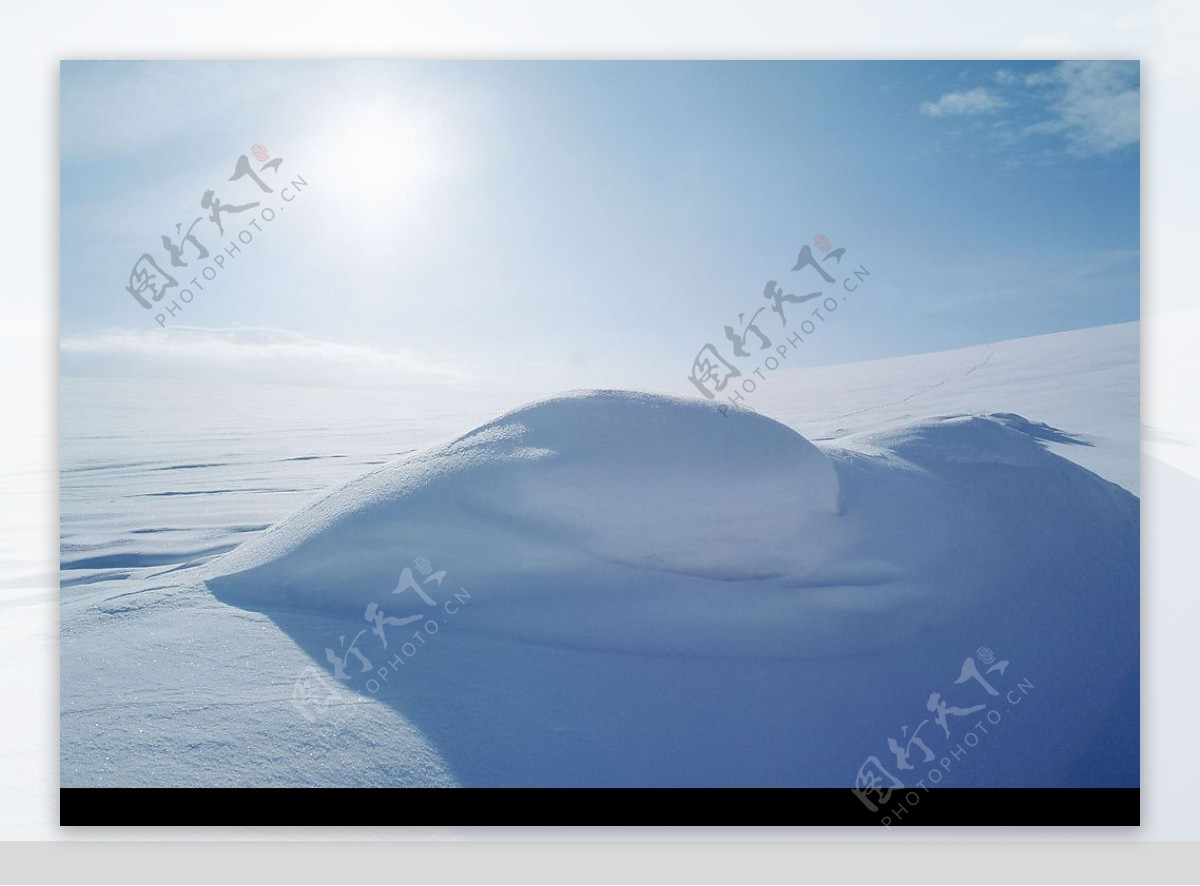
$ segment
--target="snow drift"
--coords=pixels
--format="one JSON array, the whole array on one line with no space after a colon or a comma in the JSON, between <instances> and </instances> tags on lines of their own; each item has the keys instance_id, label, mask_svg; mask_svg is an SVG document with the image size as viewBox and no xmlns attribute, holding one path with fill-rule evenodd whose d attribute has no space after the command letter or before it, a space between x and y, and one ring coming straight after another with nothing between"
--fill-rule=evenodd
<instances>
[{"instance_id":1,"label":"snow drift","mask_svg":"<svg viewBox=\"0 0 1200 886\"><path fill-rule=\"evenodd\" d=\"M206 584L221 601L268 612L287 608L319 612L361 624L370 603L402 616L415 595L394 596L403 567L422 556L472 594L472 610L455 631L597 650L718 657L815 658L911 647L924 639L958 637L978 645L1001 634L1023 649L1049 643L1059 652L1102 641L1137 624L1138 503L1134 495L1045 450L1039 438L1054 430L1008 414L947 416L848 438L823 451L786 426L745 410L721 411L704 402L612 391L567 395L516 410L444 446L384 466L334 491L210 566Z\"/></svg>"},{"instance_id":2,"label":"snow drift","mask_svg":"<svg viewBox=\"0 0 1200 886\"><path fill-rule=\"evenodd\" d=\"M1138 515L1137 485L1138 324L1126 324L891 360L781 373L754 404L794 430L751 413L644 395L591 392L535 404L491 421L500 405L416 401L373 389L308 400L310 412L276 408L279 391L241 386L182 399L178 385L135 389L138 398L159 392L134 426L125 404L133 389L90 383L64 400L63 546L61 779L64 786L849 786L870 754L911 785L950 758L941 786L1137 786L1139 778ZM900 773L887 743L919 732L939 760ZM1008 667L988 674L999 696L955 678L982 646ZM436 613L438 633L386 623L387 649L366 619L371 603L395 620ZM333 688L320 710L298 709L296 691L314 673ZM939 726L926 702L935 691L951 705L991 707ZM344 656L357 634L373 669L347 658L347 680L334 679L328 650ZM435 607L397 581L410 566ZM421 556L446 577L439 583L417 571ZM305 496L346 483L305 506ZM430 445L481 424L451 444Z\"/></svg>"}]
</instances>

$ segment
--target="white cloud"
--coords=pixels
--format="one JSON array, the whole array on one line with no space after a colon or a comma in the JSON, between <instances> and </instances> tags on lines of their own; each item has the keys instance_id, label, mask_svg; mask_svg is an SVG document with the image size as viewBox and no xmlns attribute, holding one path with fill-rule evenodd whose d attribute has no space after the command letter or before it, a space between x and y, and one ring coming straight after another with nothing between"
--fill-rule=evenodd
<instances>
[{"instance_id":1,"label":"white cloud","mask_svg":"<svg viewBox=\"0 0 1200 886\"><path fill-rule=\"evenodd\" d=\"M924 102L921 106L921 112L932 117L971 115L993 113L1006 107L1008 102L984 88L978 87L968 91L947 93L935 102Z\"/></svg>"},{"instance_id":2,"label":"white cloud","mask_svg":"<svg viewBox=\"0 0 1200 886\"><path fill-rule=\"evenodd\" d=\"M317 340L295 331L261 328L208 329L175 325L164 330L115 331L83 336L65 336L60 343L64 374L188 377L234 377L272 382L337 385L355 381L382 383L444 383L465 380L469 374L460 367L435 363L404 349L388 350L341 342Z\"/></svg>"},{"instance_id":3,"label":"white cloud","mask_svg":"<svg viewBox=\"0 0 1200 886\"><path fill-rule=\"evenodd\" d=\"M1048 72L1026 78L1029 85L1045 89L1050 95L1049 104L1050 118L1029 128L1035 134L1062 134L1071 153L1083 155L1103 154L1138 143L1140 136L1140 96L1138 63L1125 61L1099 62L1067 61Z\"/></svg>"},{"instance_id":4,"label":"white cloud","mask_svg":"<svg viewBox=\"0 0 1200 886\"><path fill-rule=\"evenodd\" d=\"M1010 145L1031 136L1048 136L1062 140L1055 152L1065 151L1076 156L1094 156L1109 153L1138 143L1140 135L1140 102L1139 67L1137 61L1065 61L1023 76L1010 68L996 69L991 76L993 89L980 87L944 95L935 102L924 102L920 111L930 117L945 117L996 113L1007 108L1010 112L997 117L994 127L995 134Z\"/></svg>"}]
</instances>

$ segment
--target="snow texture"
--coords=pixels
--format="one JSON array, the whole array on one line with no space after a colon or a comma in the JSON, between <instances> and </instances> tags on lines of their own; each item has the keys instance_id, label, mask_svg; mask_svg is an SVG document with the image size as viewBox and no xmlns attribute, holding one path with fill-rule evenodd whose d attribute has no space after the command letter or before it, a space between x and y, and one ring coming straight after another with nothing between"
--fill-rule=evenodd
<instances>
[{"instance_id":1,"label":"snow texture","mask_svg":"<svg viewBox=\"0 0 1200 886\"><path fill-rule=\"evenodd\" d=\"M1135 325L996 344L983 349L841 368L855 386L813 403L808 423L836 427L815 445L795 430L807 380L781 377L772 396L790 404L792 427L760 414L697 400L619 391L578 392L525 405L456 438L369 468L222 555L173 564L92 551L63 576L63 784L685 785L848 786L869 754L894 763L886 742L926 720L921 736L942 756L978 718L932 722L931 691L958 705L989 703L1003 716L945 777L952 786L1136 785L1138 781L1139 502L1134 493L1055 452L1078 453L1128 481L1126 444L1136 447L1137 423L1118 439L1119 391L1137 398ZM981 646L1009 664L989 677L998 696L955 678ZM230 486L254 487L253 471L225 468ZM1051 407L1036 414L1012 411L1040 401ZM1072 381L1045 387L1054 371Z\"/></svg>"}]
</instances>

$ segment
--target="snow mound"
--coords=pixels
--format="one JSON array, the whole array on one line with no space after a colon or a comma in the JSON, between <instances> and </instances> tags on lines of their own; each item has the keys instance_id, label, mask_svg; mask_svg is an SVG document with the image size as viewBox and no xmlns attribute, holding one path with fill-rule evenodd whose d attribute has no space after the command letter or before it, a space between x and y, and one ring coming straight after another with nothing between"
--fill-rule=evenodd
<instances>
[{"instance_id":1,"label":"snow mound","mask_svg":"<svg viewBox=\"0 0 1200 886\"><path fill-rule=\"evenodd\" d=\"M222 561L222 571L251 572L228 595L322 607L338 600L340 587L359 594L351 577L392 576L414 556L441 557L447 568L485 560L490 572L537 573L582 555L631 566L720 578L775 571L792 560L795 535L816 519L836 514L839 484L833 466L822 452L789 428L748 411L721 412L711 404L628 392L601 391L568 395L528 406L503 416L446 445L412 458L392 463L345 486Z\"/></svg>"},{"instance_id":2,"label":"snow mound","mask_svg":"<svg viewBox=\"0 0 1200 886\"><path fill-rule=\"evenodd\" d=\"M1080 626L1094 623L1089 614L1067 614L1095 594L1122 600L1136 626L1138 513L1136 497L1044 449L1042 440L1055 429L1014 416L945 416L840 441L825 452L782 424L747 411L646 394L600 391L564 396L518 409L442 446L373 471L329 494L208 567L207 586L223 602L269 612L290 609L317 611L360 626L381 609L391 618L419 611L421 600L404 588L404 570L419 559L447 575L429 588L426 605L462 588L472 596L470 615L455 622L455 630L565 646L643 653L747 657L827 657L899 647L935 630L965 631L970 642L1011 622L1014 637L1042 635L1064 645L1058 616L1027 625L1018 616L1027 598Z\"/></svg>"}]
</instances>

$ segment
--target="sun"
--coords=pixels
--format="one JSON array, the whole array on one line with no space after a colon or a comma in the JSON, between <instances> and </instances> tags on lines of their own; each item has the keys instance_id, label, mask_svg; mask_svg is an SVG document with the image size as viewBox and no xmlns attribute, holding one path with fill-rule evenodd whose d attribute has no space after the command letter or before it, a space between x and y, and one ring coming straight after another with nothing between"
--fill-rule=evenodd
<instances>
[{"instance_id":1,"label":"sun","mask_svg":"<svg viewBox=\"0 0 1200 886\"><path fill-rule=\"evenodd\" d=\"M430 184L440 173L435 133L429 123L418 118L404 115L401 110L377 101L349 107L330 121L329 128L319 139L320 162L330 186L352 198L359 207L394 205L412 198L418 190Z\"/></svg>"}]
</instances>

